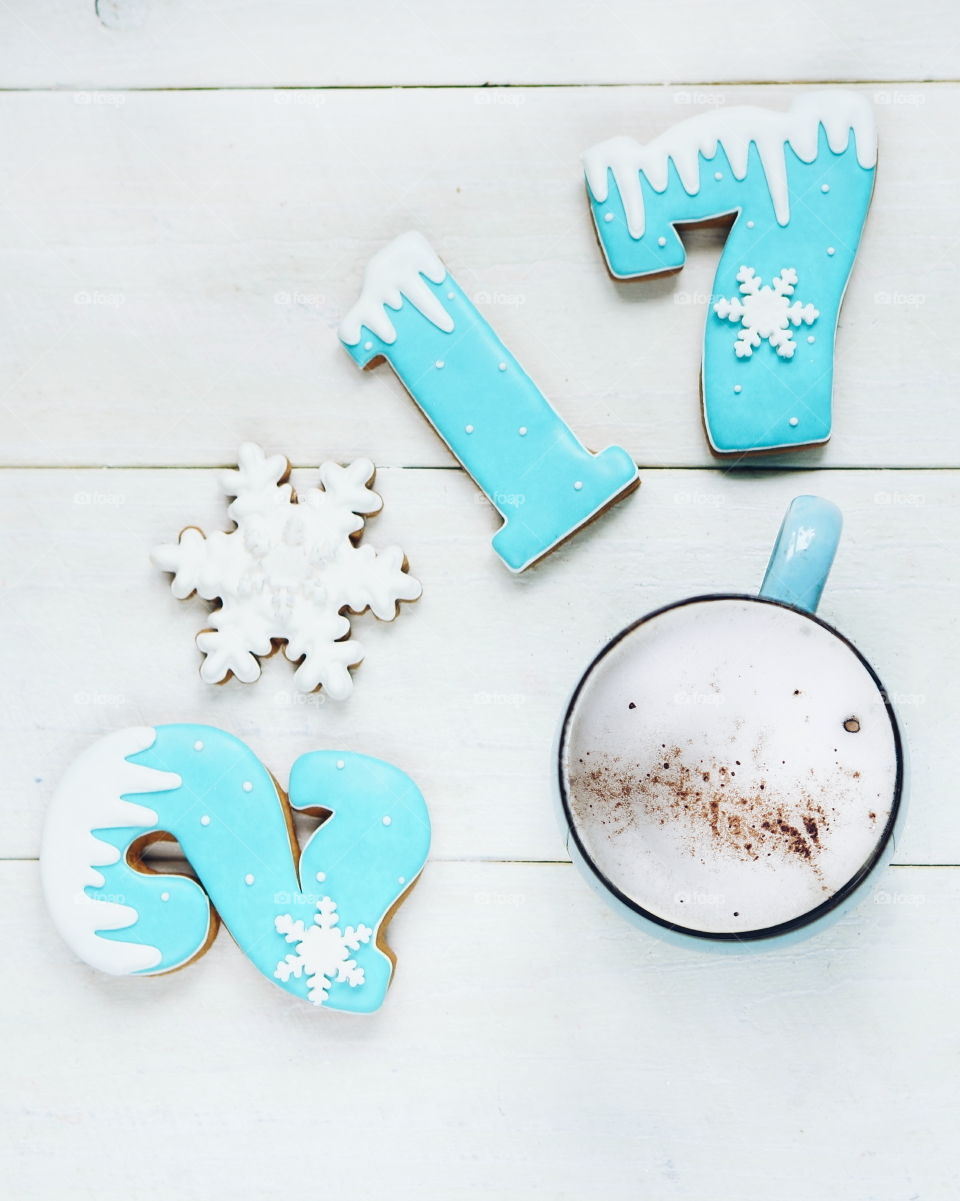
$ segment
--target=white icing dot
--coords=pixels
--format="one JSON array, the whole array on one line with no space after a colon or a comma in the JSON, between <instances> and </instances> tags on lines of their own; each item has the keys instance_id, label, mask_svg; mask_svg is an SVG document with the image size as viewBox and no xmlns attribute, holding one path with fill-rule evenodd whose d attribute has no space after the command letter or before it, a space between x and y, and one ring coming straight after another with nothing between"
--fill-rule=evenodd
<instances>
[{"instance_id":1,"label":"white icing dot","mask_svg":"<svg viewBox=\"0 0 960 1201\"><path fill-rule=\"evenodd\" d=\"M518 431L520 436L526 436L528 430L526 426L521 426Z\"/></svg>"},{"instance_id":2,"label":"white icing dot","mask_svg":"<svg viewBox=\"0 0 960 1201\"><path fill-rule=\"evenodd\" d=\"M733 392L739 394L742 390L742 386L738 384L733 386Z\"/></svg>"},{"instance_id":3,"label":"white icing dot","mask_svg":"<svg viewBox=\"0 0 960 1201\"><path fill-rule=\"evenodd\" d=\"M583 486L583 482L578 480L574 482L573 486L576 491L582 490Z\"/></svg>"},{"instance_id":4,"label":"white icing dot","mask_svg":"<svg viewBox=\"0 0 960 1201\"><path fill-rule=\"evenodd\" d=\"M253 874L247 873L244 878L244 883L248 886L254 885L255 879Z\"/></svg>"},{"instance_id":5,"label":"white icing dot","mask_svg":"<svg viewBox=\"0 0 960 1201\"><path fill-rule=\"evenodd\" d=\"M204 750L204 744L202 740L198 740L193 744L193 749L198 752Z\"/></svg>"},{"instance_id":6,"label":"white icing dot","mask_svg":"<svg viewBox=\"0 0 960 1201\"><path fill-rule=\"evenodd\" d=\"M807 340L808 344L813 344L815 341L815 336L811 334L812 335L808 335Z\"/></svg>"},{"instance_id":7,"label":"white icing dot","mask_svg":"<svg viewBox=\"0 0 960 1201\"><path fill-rule=\"evenodd\" d=\"M835 253L835 248L831 246L829 247L828 247L826 252L829 256L833 256Z\"/></svg>"},{"instance_id":8,"label":"white icing dot","mask_svg":"<svg viewBox=\"0 0 960 1201\"><path fill-rule=\"evenodd\" d=\"M472 434L474 431L474 426L471 424L469 424L464 427L467 434Z\"/></svg>"},{"instance_id":9,"label":"white icing dot","mask_svg":"<svg viewBox=\"0 0 960 1201\"><path fill-rule=\"evenodd\" d=\"M200 824L203 826L210 826L211 818L207 815L203 815L200 819Z\"/></svg>"},{"instance_id":10,"label":"white icing dot","mask_svg":"<svg viewBox=\"0 0 960 1201\"><path fill-rule=\"evenodd\" d=\"M795 427L799 424L799 420L796 416L789 418L789 423L791 427Z\"/></svg>"},{"instance_id":11,"label":"white icing dot","mask_svg":"<svg viewBox=\"0 0 960 1201\"><path fill-rule=\"evenodd\" d=\"M507 364L504 362L500 362L498 365L498 370L503 371L507 371Z\"/></svg>"},{"instance_id":12,"label":"white icing dot","mask_svg":"<svg viewBox=\"0 0 960 1201\"><path fill-rule=\"evenodd\" d=\"M253 786L252 782L248 781L244 781L242 785L243 791L248 793L253 790Z\"/></svg>"},{"instance_id":13,"label":"white icing dot","mask_svg":"<svg viewBox=\"0 0 960 1201\"><path fill-rule=\"evenodd\" d=\"M371 350L373 347L373 343L370 341L366 341L364 344L364 350Z\"/></svg>"},{"instance_id":14,"label":"white icing dot","mask_svg":"<svg viewBox=\"0 0 960 1201\"><path fill-rule=\"evenodd\" d=\"M390 826L392 823L392 819L389 815L385 815L382 819L382 824L385 826Z\"/></svg>"},{"instance_id":15,"label":"white icing dot","mask_svg":"<svg viewBox=\"0 0 960 1201\"><path fill-rule=\"evenodd\" d=\"M321 871L316 873L316 881L319 883L323 883L326 879L326 874Z\"/></svg>"},{"instance_id":16,"label":"white icing dot","mask_svg":"<svg viewBox=\"0 0 960 1201\"><path fill-rule=\"evenodd\" d=\"M747 228L751 229L755 227L755 222L752 220L748 220L746 223Z\"/></svg>"},{"instance_id":17,"label":"white icing dot","mask_svg":"<svg viewBox=\"0 0 960 1201\"><path fill-rule=\"evenodd\" d=\"M830 190L830 185L824 183L821 187L821 193L828 193Z\"/></svg>"},{"instance_id":18,"label":"white icing dot","mask_svg":"<svg viewBox=\"0 0 960 1201\"><path fill-rule=\"evenodd\" d=\"M667 240L665 236L659 236L658 239L658 246L665 247L667 243Z\"/></svg>"},{"instance_id":19,"label":"white icing dot","mask_svg":"<svg viewBox=\"0 0 960 1201\"><path fill-rule=\"evenodd\" d=\"M343 770L345 767L345 761L339 758L336 762L336 768L339 770Z\"/></svg>"},{"instance_id":20,"label":"white icing dot","mask_svg":"<svg viewBox=\"0 0 960 1201\"><path fill-rule=\"evenodd\" d=\"M605 222L609 222L613 221L614 217L614 213L606 212L603 218Z\"/></svg>"},{"instance_id":21,"label":"white icing dot","mask_svg":"<svg viewBox=\"0 0 960 1201\"><path fill-rule=\"evenodd\" d=\"M407 882L406 881L405 877L401 876L399 877L398 878L398 884L403 885Z\"/></svg>"},{"instance_id":22,"label":"white icing dot","mask_svg":"<svg viewBox=\"0 0 960 1201\"><path fill-rule=\"evenodd\" d=\"M456 298L454 293L455 292L451 291L447 293L447 299L449 300L453 300Z\"/></svg>"},{"instance_id":23,"label":"white icing dot","mask_svg":"<svg viewBox=\"0 0 960 1201\"><path fill-rule=\"evenodd\" d=\"M160 894L160 899L163 903L169 901L170 897L170 893L165 891Z\"/></svg>"},{"instance_id":24,"label":"white icing dot","mask_svg":"<svg viewBox=\"0 0 960 1201\"><path fill-rule=\"evenodd\" d=\"M717 181L721 181L723 178L723 173L719 171L714 173L714 179Z\"/></svg>"},{"instance_id":25,"label":"white icing dot","mask_svg":"<svg viewBox=\"0 0 960 1201\"><path fill-rule=\"evenodd\" d=\"M438 369L444 368L445 364L443 360L437 360L434 366Z\"/></svg>"}]
</instances>

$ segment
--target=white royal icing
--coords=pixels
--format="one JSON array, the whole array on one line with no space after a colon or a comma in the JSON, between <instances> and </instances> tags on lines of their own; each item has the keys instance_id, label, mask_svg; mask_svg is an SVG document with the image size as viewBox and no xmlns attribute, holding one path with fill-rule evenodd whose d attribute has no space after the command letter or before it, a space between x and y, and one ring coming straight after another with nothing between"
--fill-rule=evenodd
<instances>
[{"instance_id":1,"label":"white royal icing","mask_svg":"<svg viewBox=\"0 0 960 1201\"><path fill-rule=\"evenodd\" d=\"M764 285L752 268L743 266L737 274L740 296L719 299L714 305L714 311L720 318L740 326L734 346L737 358L749 358L765 339L781 358L792 358L796 349L791 326L812 325L821 314L813 305L791 300L799 274L792 268L783 268L770 285Z\"/></svg>"},{"instance_id":2,"label":"white royal icing","mask_svg":"<svg viewBox=\"0 0 960 1201\"><path fill-rule=\"evenodd\" d=\"M653 189L661 193L667 186L670 162L674 165L686 191L693 195L700 190L700 156L711 159L722 145L736 180L746 177L750 147L756 144L779 225L787 224L790 213L785 148L788 144L804 163L816 159L820 125L824 128L831 151L841 153L847 148L851 132L855 135L857 160L864 169L875 166L877 159L877 129L872 109L867 99L856 93L826 91L800 96L786 113L746 106L700 114L676 125L645 145L628 136L615 137L590 148L582 157L590 190L597 202L608 199L608 170L612 172L623 202L630 235L641 238L645 228L644 204L640 176L644 175Z\"/></svg>"},{"instance_id":3,"label":"white royal icing","mask_svg":"<svg viewBox=\"0 0 960 1201\"><path fill-rule=\"evenodd\" d=\"M275 920L275 929L291 944L296 944L295 952L287 955L278 963L275 973L277 979L285 983L292 978L305 977L308 989L307 999L318 1005L327 1001L332 983L346 983L355 988L365 983L365 972L349 954L369 942L374 931L364 924L340 928L336 902L325 896L318 901L312 925L306 925L303 920L294 920L290 914L279 915Z\"/></svg>"},{"instance_id":4,"label":"white royal icing","mask_svg":"<svg viewBox=\"0 0 960 1201\"><path fill-rule=\"evenodd\" d=\"M285 479L290 469L284 456L266 456L258 446L248 442L239 449L239 469L221 473L223 491L234 498L227 511L238 527L233 532L214 532L208 537L193 527L183 530L178 543L161 546L152 553L153 564L173 574L172 591L181 600L196 592L204 599L223 602L211 615L212 627L197 635L197 645L205 655L200 674L206 682L219 683L232 674L245 683L257 680L262 669L256 656L270 654L273 640L286 640L288 660L302 660L295 674L296 686L304 694L322 686L333 699L345 699L353 689L349 668L363 660L363 646L349 638L351 624L344 610L360 613L369 608L379 619L392 620L400 600L413 601L421 595L421 584L406 571L404 552L396 545L381 551L355 544L354 538L364 527L364 516L379 512L383 500L367 486L375 471L370 459L359 459L345 467L328 461L318 469L323 488L310 488L298 499Z\"/></svg>"},{"instance_id":5,"label":"white royal icing","mask_svg":"<svg viewBox=\"0 0 960 1201\"><path fill-rule=\"evenodd\" d=\"M336 1009L370 1013L382 1004L395 962L382 939L391 915L407 890L397 884L418 877L429 849L430 823L424 799L409 776L385 762L351 752L309 751L292 765L288 797L248 746L229 734L208 726L176 724L122 731L99 740L68 771L49 811L41 850L41 872L46 899L58 929L79 958L112 974L160 974L188 965L208 948L220 919L257 969L289 994ZM194 876L142 865L136 850L146 836L175 839ZM327 814L302 848L292 833L292 811ZM381 816L388 805L392 816L386 829ZM324 884L317 895L310 881Z\"/></svg>"},{"instance_id":6,"label":"white royal icing","mask_svg":"<svg viewBox=\"0 0 960 1201\"><path fill-rule=\"evenodd\" d=\"M386 309L400 310L404 298L442 331L450 332L455 328L453 319L436 296L424 283L423 276L438 285L447 277L445 267L425 237L417 231L410 231L394 240L371 258L365 271L363 288L360 297L341 322L338 335L348 346L360 343L362 327L366 327L385 343L392 344L397 335ZM443 362L438 360L436 367L443 368Z\"/></svg>"},{"instance_id":7,"label":"white royal icing","mask_svg":"<svg viewBox=\"0 0 960 1201\"><path fill-rule=\"evenodd\" d=\"M122 975L150 969L160 963L161 951L154 946L102 938L96 932L125 929L138 921L138 911L118 900L93 899L85 891L86 887L101 888L106 880L98 868L117 863L121 855L117 848L97 837L95 830L116 827L156 827L157 812L124 797L128 794L147 793L176 788L182 783L179 775L127 762L127 757L148 749L157 739L154 728L140 727L117 731L93 744L71 765L56 791L46 817L40 866L42 889L56 929L75 953L93 966L109 974Z\"/></svg>"}]
</instances>

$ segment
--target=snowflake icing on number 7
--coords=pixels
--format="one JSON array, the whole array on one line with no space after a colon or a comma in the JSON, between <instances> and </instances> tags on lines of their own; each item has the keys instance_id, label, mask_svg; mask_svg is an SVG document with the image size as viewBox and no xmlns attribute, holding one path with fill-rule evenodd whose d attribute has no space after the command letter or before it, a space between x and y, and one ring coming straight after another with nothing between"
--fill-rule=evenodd
<instances>
[{"instance_id":1,"label":"snowflake icing on number 7","mask_svg":"<svg viewBox=\"0 0 960 1201\"><path fill-rule=\"evenodd\" d=\"M770 285L763 285L753 268L742 266L737 274L741 296L721 299L714 304L714 311L720 318L742 326L733 345L737 358L749 358L765 338L780 358L792 359L796 349L791 326L812 325L821 314L813 305L790 300L798 280L798 272L792 268L783 268Z\"/></svg>"},{"instance_id":2,"label":"snowflake icing on number 7","mask_svg":"<svg viewBox=\"0 0 960 1201\"><path fill-rule=\"evenodd\" d=\"M214 684L233 676L244 682L254 682L261 674L260 659L285 641L287 659L300 662L295 675L296 688L305 693L322 686L331 697L342 700L353 690L349 668L363 660L363 646L349 638L350 624L346 610L359 614L369 608L379 619L394 619L399 601L413 601L421 595L421 584L407 572L404 552L395 545L381 551L357 544L366 516L380 511L382 500L370 487L375 469L370 459L359 459L344 467L327 461L318 468L322 488L308 488L299 500L287 480L291 466L282 455L267 457L259 447L249 442L240 448L237 469L221 473L221 488L234 499L227 510L237 529L205 535L193 526L182 531L178 543L156 548L151 558L158 567L173 574L172 592L182 600L197 592L203 599L222 601L211 615L212 628L199 632L196 643L204 655L200 677Z\"/></svg>"},{"instance_id":3,"label":"snowflake icing on number 7","mask_svg":"<svg viewBox=\"0 0 960 1201\"><path fill-rule=\"evenodd\" d=\"M291 977L302 977L306 972L309 1001L321 1006L327 999L331 985L337 982L346 982L353 988L365 983L365 973L348 954L371 941L373 930L365 925L340 929L336 903L329 896L318 900L313 926L306 926L302 920L294 920L288 913L275 918L276 931L285 936L287 943L297 944L295 953L285 956L278 964L275 971L276 978L286 983Z\"/></svg>"}]
</instances>

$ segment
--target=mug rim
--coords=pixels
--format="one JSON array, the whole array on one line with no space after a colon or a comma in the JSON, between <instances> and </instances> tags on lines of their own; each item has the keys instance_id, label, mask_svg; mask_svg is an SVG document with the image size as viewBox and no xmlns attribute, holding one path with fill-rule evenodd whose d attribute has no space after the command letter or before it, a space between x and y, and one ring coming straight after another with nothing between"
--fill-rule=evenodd
<instances>
[{"instance_id":1,"label":"mug rim","mask_svg":"<svg viewBox=\"0 0 960 1201\"><path fill-rule=\"evenodd\" d=\"M829 913L855 892L878 864L891 838L901 807L904 779L904 758L903 741L896 715L883 683L867 659L851 640L815 613L777 599L744 593L706 593L681 599L658 607L630 623L605 643L583 671L567 704L561 724L556 754L557 781L561 807L568 834L574 841L579 859L604 891L637 916L667 930L711 942L749 942L784 935L815 922ZM889 817L869 857L845 884L818 906L785 922L744 932L722 932L706 931L677 923L655 914L628 896L600 870L584 844L572 815L564 769L564 756L574 712L582 691L600 662L621 642L642 626L667 612L695 604L724 600L737 600L769 605L787 610L814 622L836 638L850 650L869 674L883 702L893 736L896 761L896 773Z\"/></svg>"}]
</instances>

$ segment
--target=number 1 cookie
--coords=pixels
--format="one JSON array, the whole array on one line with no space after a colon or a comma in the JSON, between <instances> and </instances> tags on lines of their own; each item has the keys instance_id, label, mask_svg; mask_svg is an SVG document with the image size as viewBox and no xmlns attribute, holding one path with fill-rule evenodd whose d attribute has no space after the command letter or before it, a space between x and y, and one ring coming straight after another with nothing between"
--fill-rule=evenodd
<instances>
[{"instance_id":1,"label":"number 1 cookie","mask_svg":"<svg viewBox=\"0 0 960 1201\"><path fill-rule=\"evenodd\" d=\"M457 284L421 233L406 232L384 248L368 264L361 297L341 322L340 339L357 364L364 367L385 358L428 419L505 520L493 540L494 549L511 571L523 571L638 485L637 467L624 449L613 445L594 455L584 447Z\"/></svg>"},{"instance_id":2,"label":"number 1 cookie","mask_svg":"<svg viewBox=\"0 0 960 1201\"><path fill-rule=\"evenodd\" d=\"M599 241L612 276L620 279L673 273L683 266L686 254L677 227L733 220L717 269L705 330L701 381L704 421L711 448L720 455L789 449L826 442L830 435L835 336L840 307L855 258L872 195L877 157L877 133L870 102L855 92L821 92L800 97L786 113L745 106L701 114L680 123L645 146L621 136L591 148L584 156L588 193Z\"/></svg>"}]
</instances>

